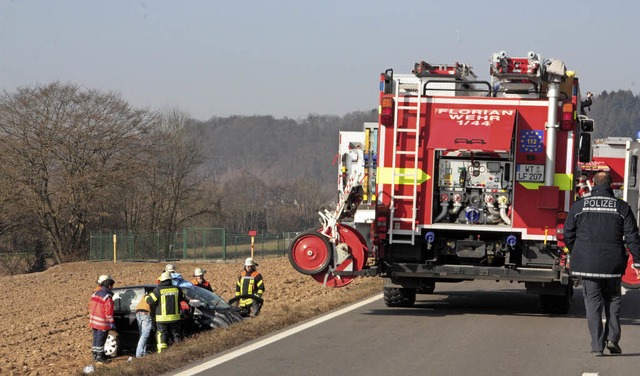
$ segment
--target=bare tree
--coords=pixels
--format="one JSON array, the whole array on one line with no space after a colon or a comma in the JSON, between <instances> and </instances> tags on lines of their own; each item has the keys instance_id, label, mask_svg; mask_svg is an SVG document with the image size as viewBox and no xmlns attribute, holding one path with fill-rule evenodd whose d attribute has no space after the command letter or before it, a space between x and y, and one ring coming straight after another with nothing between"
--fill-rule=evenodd
<instances>
[{"instance_id":1,"label":"bare tree","mask_svg":"<svg viewBox=\"0 0 640 376\"><path fill-rule=\"evenodd\" d=\"M266 210L265 206L267 202L267 189L264 181L247 171L241 171L235 177L224 184L223 191L224 202L223 206L223 210L225 214L226 226L233 231L242 232L252 229L262 229L258 226Z\"/></svg>"},{"instance_id":2,"label":"bare tree","mask_svg":"<svg viewBox=\"0 0 640 376\"><path fill-rule=\"evenodd\" d=\"M172 244L170 237L182 225L198 218L218 216L219 203L212 195L214 191L199 169L204 160L202 152L201 139L192 127L193 120L184 112L177 110L170 110L157 116L159 121L150 132L149 137L153 147L144 154L144 163L137 164L135 177L125 186L120 187L123 214L129 229L140 231L160 231L168 235L165 244Z\"/></svg>"},{"instance_id":3,"label":"bare tree","mask_svg":"<svg viewBox=\"0 0 640 376\"><path fill-rule=\"evenodd\" d=\"M115 93L104 93L94 90L86 90L74 85L55 82L44 86L20 88L15 93L3 92L0 102L0 145L5 152L0 156L2 173L13 181L15 191L21 191L24 207L37 216L40 225L46 232L57 263L82 258L86 251L87 225L100 217L100 209L109 187L127 177L131 163L144 148L143 139L154 119L148 111L133 109Z\"/></svg>"}]
</instances>

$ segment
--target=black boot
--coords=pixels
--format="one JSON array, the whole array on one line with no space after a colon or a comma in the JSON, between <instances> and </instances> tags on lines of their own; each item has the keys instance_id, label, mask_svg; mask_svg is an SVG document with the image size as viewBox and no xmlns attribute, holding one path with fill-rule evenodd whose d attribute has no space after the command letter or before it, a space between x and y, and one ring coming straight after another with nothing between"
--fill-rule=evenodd
<instances>
[{"instance_id":1,"label":"black boot","mask_svg":"<svg viewBox=\"0 0 640 376\"><path fill-rule=\"evenodd\" d=\"M100 352L96 354L95 362L98 364L102 364L107 363L107 360L103 352Z\"/></svg>"}]
</instances>

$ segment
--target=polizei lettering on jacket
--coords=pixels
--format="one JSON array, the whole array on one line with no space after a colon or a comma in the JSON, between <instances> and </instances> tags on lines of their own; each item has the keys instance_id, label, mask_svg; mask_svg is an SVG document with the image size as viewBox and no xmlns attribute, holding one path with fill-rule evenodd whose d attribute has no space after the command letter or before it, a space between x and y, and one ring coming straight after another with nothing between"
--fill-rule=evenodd
<instances>
[{"instance_id":1,"label":"polizei lettering on jacket","mask_svg":"<svg viewBox=\"0 0 640 376\"><path fill-rule=\"evenodd\" d=\"M615 198L601 197L585 197L583 203L583 212L601 212L617 214L617 210L616 209L617 205L617 201Z\"/></svg>"},{"instance_id":2,"label":"polizei lettering on jacket","mask_svg":"<svg viewBox=\"0 0 640 376\"><path fill-rule=\"evenodd\" d=\"M467 125L478 126L490 126L492 122L500 121L502 116L513 116L516 110L476 109L464 109L442 108L436 109L436 114L440 115L444 114L449 116L450 119L463 126Z\"/></svg>"}]
</instances>

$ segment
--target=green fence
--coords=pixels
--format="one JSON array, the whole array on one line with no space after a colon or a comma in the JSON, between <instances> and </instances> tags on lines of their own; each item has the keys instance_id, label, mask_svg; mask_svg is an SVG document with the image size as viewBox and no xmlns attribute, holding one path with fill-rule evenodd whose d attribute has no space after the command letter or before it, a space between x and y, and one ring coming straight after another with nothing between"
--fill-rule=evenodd
<instances>
[{"instance_id":1,"label":"green fence","mask_svg":"<svg viewBox=\"0 0 640 376\"><path fill-rule=\"evenodd\" d=\"M169 260L182 259L203 260L217 260L240 259L251 255L252 249L251 236L239 233L230 233L222 228L186 228L179 232L173 233L158 232L154 233L136 233L128 231L94 232L90 233L90 260L113 260L115 255L116 260L130 261L139 260ZM253 252L256 257L279 256L285 256L289 244L297 232L285 232L277 234L258 234L254 237Z\"/></svg>"}]
</instances>

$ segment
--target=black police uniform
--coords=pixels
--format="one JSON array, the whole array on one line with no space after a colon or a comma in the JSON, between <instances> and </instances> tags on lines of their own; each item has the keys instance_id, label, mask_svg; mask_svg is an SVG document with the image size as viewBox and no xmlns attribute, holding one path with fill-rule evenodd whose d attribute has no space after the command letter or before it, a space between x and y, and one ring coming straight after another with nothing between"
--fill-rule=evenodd
<instances>
[{"instance_id":1,"label":"black police uniform","mask_svg":"<svg viewBox=\"0 0 640 376\"><path fill-rule=\"evenodd\" d=\"M572 206L565 222L564 233L564 240L570 252L570 262L571 274L582 279L584 290L584 298L589 330L592 338L591 349L594 353L603 352L606 340L617 344L621 336L619 319L621 299L621 278L626 269L627 257L625 243L634 259L634 266L640 268L640 244L640 239L635 217L628 204L624 201L615 197L611 188L605 185L598 185L593 188L590 196L580 199ZM601 318L604 311L608 323L603 327Z\"/></svg>"}]
</instances>

